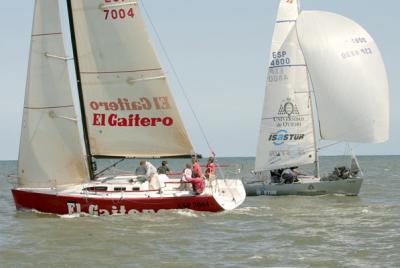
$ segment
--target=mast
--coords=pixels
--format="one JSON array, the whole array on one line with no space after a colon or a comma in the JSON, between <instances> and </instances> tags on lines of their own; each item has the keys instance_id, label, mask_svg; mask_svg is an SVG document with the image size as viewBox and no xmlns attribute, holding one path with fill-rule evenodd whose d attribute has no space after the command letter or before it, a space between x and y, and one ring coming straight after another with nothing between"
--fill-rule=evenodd
<instances>
[{"instance_id":1,"label":"mast","mask_svg":"<svg viewBox=\"0 0 400 268\"><path fill-rule=\"evenodd\" d=\"M311 77L307 67L307 72L309 88L309 96L311 108L311 112L312 124L314 135L314 142L315 162L315 175L318 179L320 176L320 170L319 155L317 143L317 135L315 125L315 117L313 103L313 97L310 89L310 85L313 91L314 89Z\"/></svg>"},{"instance_id":2,"label":"mast","mask_svg":"<svg viewBox=\"0 0 400 268\"><path fill-rule=\"evenodd\" d=\"M313 97L312 93L310 89L314 90L311 77L308 68L306 59L304 57L304 60L306 64L307 75L308 79L307 80L309 92L309 99L311 107L311 115L312 125L314 136L313 134L314 141L315 165L315 169L314 173L315 177L319 178L320 176L320 168L319 155L317 137L317 132L315 126L315 118L313 102ZM300 0L298 0L298 13L300 14L302 10ZM299 46L301 50L303 55L304 55L300 42L299 41ZM296 34L298 38L297 26L296 24ZM297 25L297 20L296 23Z\"/></svg>"},{"instance_id":3,"label":"mast","mask_svg":"<svg viewBox=\"0 0 400 268\"><path fill-rule=\"evenodd\" d=\"M82 125L83 129L83 136L86 153L86 159L88 167L90 179L94 180L93 161L89 142L87 125L85 108L83 98L80 70L79 63L77 48L76 43L75 30L73 20L73 15L71 3L71 0L67 0L68 16L72 47L73 51L75 71L76 75L77 83L77 87L79 99L80 108Z\"/></svg>"}]
</instances>

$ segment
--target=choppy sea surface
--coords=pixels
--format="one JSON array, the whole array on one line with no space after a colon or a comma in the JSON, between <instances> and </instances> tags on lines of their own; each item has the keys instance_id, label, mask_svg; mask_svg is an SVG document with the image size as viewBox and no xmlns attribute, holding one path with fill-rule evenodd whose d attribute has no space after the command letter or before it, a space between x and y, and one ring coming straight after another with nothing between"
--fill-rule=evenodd
<instances>
[{"instance_id":1,"label":"choppy sea surface","mask_svg":"<svg viewBox=\"0 0 400 268\"><path fill-rule=\"evenodd\" d=\"M16 161L0 161L0 267L400 267L400 156L359 157L359 161L365 172L365 180L358 198L332 195L312 197L296 196L278 197L249 197L241 207L233 211L213 214L189 211L162 211L156 214L147 214L128 216L95 217L91 216L65 217L28 212L16 212L10 191L16 180L5 175L16 173ZM223 158L218 162L240 167L242 176L246 178L254 163L254 158ZM322 157L322 172L328 172L335 165L340 165L341 157ZM117 167L124 170L133 169L138 162L132 161ZM176 170L180 170L184 161L169 164ZM112 162L102 162L99 166L105 166Z\"/></svg>"}]
</instances>

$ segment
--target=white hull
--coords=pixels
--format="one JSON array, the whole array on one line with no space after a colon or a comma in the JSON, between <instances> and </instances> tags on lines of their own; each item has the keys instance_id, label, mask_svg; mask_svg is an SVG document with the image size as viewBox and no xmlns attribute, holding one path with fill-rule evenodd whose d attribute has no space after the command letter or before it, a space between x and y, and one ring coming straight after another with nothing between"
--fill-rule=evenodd
<instances>
[{"instance_id":1,"label":"white hull","mask_svg":"<svg viewBox=\"0 0 400 268\"><path fill-rule=\"evenodd\" d=\"M318 178L305 178L296 183L290 184L273 183L259 182L249 183L245 183L245 187L247 196L252 196L269 195L273 196L288 195L305 195L310 196L332 194L341 194L349 196L358 196L363 180L362 178L355 178L342 180L330 181L322 181Z\"/></svg>"}]
</instances>

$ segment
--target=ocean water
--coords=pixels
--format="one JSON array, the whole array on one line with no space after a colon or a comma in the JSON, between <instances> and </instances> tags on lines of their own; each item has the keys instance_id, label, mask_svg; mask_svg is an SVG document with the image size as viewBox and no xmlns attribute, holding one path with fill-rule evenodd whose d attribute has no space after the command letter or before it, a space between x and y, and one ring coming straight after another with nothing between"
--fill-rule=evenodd
<instances>
[{"instance_id":1,"label":"ocean water","mask_svg":"<svg viewBox=\"0 0 400 268\"><path fill-rule=\"evenodd\" d=\"M359 197L349 197L332 195L312 197L249 197L241 207L233 211L213 214L189 211L162 211L158 213L126 216L94 217L90 216L64 217L27 212L19 212L15 210L10 190L16 180L5 176L16 172L16 161L0 161L0 267L400 267L400 156L379 157L359 157L360 165L364 168L366 177ZM254 158L225 158L218 161L240 168L244 178L254 164ZM322 171L327 172L335 165L340 165L341 159L337 157L322 157ZM132 161L117 167L124 170L133 169L138 162ZM174 164L171 159L171 166L179 171L185 162L181 160ZM99 166L105 166L111 162L103 162Z\"/></svg>"}]
</instances>

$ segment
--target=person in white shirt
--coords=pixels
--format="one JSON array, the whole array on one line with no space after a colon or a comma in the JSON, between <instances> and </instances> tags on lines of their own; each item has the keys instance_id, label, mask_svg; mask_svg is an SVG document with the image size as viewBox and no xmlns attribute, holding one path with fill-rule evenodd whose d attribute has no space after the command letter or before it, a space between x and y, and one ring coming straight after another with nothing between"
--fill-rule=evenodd
<instances>
[{"instance_id":1,"label":"person in white shirt","mask_svg":"<svg viewBox=\"0 0 400 268\"><path fill-rule=\"evenodd\" d=\"M186 168L184 169L182 178L182 182L189 182L192 178L192 165L188 163L187 165L186 163ZM191 185L184 183L186 184L182 184L181 188L182 190L186 190L191 191L192 189Z\"/></svg>"},{"instance_id":2,"label":"person in white shirt","mask_svg":"<svg viewBox=\"0 0 400 268\"><path fill-rule=\"evenodd\" d=\"M192 165L190 164L186 164L186 167L183 173L183 175L182 180L185 181L188 179L192 178Z\"/></svg>"},{"instance_id":3,"label":"person in white shirt","mask_svg":"<svg viewBox=\"0 0 400 268\"><path fill-rule=\"evenodd\" d=\"M146 170L146 174L145 175L147 179L149 182L149 189L152 190L159 190L160 188L160 184L156 167L151 164L150 162L146 161L141 161L140 163L140 167L144 168Z\"/></svg>"}]
</instances>

